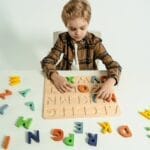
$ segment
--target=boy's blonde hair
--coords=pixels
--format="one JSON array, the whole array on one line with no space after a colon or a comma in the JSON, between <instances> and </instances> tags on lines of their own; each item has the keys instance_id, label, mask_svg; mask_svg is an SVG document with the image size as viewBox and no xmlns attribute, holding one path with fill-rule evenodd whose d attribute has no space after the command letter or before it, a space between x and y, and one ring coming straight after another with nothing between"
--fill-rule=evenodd
<instances>
[{"instance_id":1,"label":"boy's blonde hair","mask_svg":"<svg viewBox=\"0 0 150 150\"><path fill-rule=\"evenodd\" d=\"M63 8L62 15L62 19L66 27L67 25L67 21L72 19L79 18L79 17L84 18L89 24L91 17L91 8L89 2L86 0L70 0Z\"/></svg>"}]
</instances>

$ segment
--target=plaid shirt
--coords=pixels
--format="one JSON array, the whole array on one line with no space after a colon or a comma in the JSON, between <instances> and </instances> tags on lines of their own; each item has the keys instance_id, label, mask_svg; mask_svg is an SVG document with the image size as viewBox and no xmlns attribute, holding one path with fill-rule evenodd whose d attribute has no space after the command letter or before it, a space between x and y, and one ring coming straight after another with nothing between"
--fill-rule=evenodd
<instances>
[{"instance_id":1,"label":"plaid shirt","mask_svg":"<svg viewBox=\"0 0 150 150\"><path fill-rule=\"evenodd\" d=\"M103 63L107 69L108 75L108 77L111 77L115 79L116 80L116 84L118 83L121 71L121 67L118 62L114 61L110 55L108 53L102 43L102 40L94 35L94 34L88 32L84 39L78 42L77 41L78 47L78 58L80 70L96 70L97 68L95 61L96 59L100 59ZM72 38L70 36L68 32L65 32L60 34L54 46L51 50L49 54L45 57L43 59L41 62L41 64L44 74L45 72L47 76L50 80L51 73L56 72L58 71L56 70L71 70L71 66L74 58L75 57L74 46L74 42ZM59 60L62 53L63 53L63 57L59 64L56 66L57 61Z\"/></svg>"}]
</instances>

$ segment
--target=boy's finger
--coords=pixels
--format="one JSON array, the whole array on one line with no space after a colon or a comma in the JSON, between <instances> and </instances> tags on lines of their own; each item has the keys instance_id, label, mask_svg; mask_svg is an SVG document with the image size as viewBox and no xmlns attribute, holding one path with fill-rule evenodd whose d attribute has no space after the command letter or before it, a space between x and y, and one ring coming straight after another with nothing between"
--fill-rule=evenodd
<instances>
[{"instance_id":1,"label":"boy's finger","mask_svg":"<svg viewBox=\"0 0 150 150\"><path fill-rule=\"evenodd\" d=\"M100 86L96 86L91 89L91 93L98 93L99 89L100 91Z\"/></svg>"},{"instance_id":2,"label":"boy's finger","mask_svg":"<svg viewBox=\"0 0 150 150\"><path fill-rule=\"evenodd\" d=\"M112 101L111 100L112 94L109 94L109 97L105 100L108 102Z\"/></svg>"},{"instance_id":3,"label":"boy's finger","mask_svg":"<svg viewBox=\"0 0 150 150\"><path fill-rule=\"evenodd\" d=\"M105 95L103 99L105 100L108 99L110 94L109 93L105 93Z\"/></svg>"},{"instance_id":4,"label":"boy's finger","mask_svg":"<svg viewBox=\"0 0 150 150\"><path fill-rule=\"evenodd\" d=\"M73 86L67 83L66 85L68 86L66 87L73 88Z\"/></svg>"},{"instance_id":5,"label":"boy's finger","mask_svg":"<svg viewBox=\"0 0 150 150\"><path fill-rule=\"evenodd\" d=\"M101 94L102 96L103 91L99 90L101 91L97 92L97 94L96 98L101 98Z\"/></svg>"},{"instance_id":6,"label":"boy's finger","mask_svg":"<svg viewBox=\"0 0 150 150\"><path fill-rule=\"evenodd\" d=\"M106 93L103 91L100 97L101 99L105 99Z\"/></svg>"},{"instance_id":7,"label":"boy's finger","mask_svg":"<svg viewBox=\"0 0 150 150\"><path fill-rule=\"evenodd\" d=\"M67 85L64 86L65 90L66 88L66 92L69 91L69 93L72 89L73 88Z\"/></svg>"},{"instance_id":8,"label":"boy's finger","mask_svg":"<svg viewBox=\"0 0 150 150\"><path fill-rule=\"evenodd\" d=\"M56 87L57 89L60 93L64 93L65 92L65 88L64 90L63 86L59 86L61 87Z\"/></svg>"},{"instance_id":9,"label":"boy's finger","mask_svg":"<svg viewBox=\"0 0 150 150\"><path fill-rule=\"evenodd\" d=\"M60 88L56 89L61 93L64 93L64 91Z\"/></svg>"},{"instance_id":10,"label":"boy's finger","mask_svg":"<svg viewBox=\"0 0 150 150\"><path fill-rule=\"evenodd\" d=\"M66 93L67 91L66 86L64 85L62 86L61 87L61 88L64 94L65 91Z\"/></svg>"}]
</instances>

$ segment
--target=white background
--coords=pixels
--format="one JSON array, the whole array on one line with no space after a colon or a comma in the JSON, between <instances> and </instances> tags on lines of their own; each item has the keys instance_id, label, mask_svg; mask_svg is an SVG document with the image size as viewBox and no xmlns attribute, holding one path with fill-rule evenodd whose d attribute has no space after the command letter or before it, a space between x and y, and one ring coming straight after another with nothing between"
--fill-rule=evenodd
<instances>
[{"instance_id":1,"label":"white background","mask_svg":"<svg viewBox=\"0 0 150 150\"><path fill-rule=\"evenodd\" d=\"M143 129L146 127L150 127L150 121L139 114L139 111L142 112L146 109L150 109L149 96L149 81L137 82L137 78L133 76L129 75L129 81L123 73L119 86L117 86L115 91L121 110L121 115L117 117L104 117L69 119L43 119L42 115L43 105L43 90L44 82L42 74L38 71L19 71L14 70L10 71L1 71L0 78L0 92L4 92L5 88L13 91L13 95L6 97L6 100L0 100L0 107L4 104L9 104L8 108L4 111L4 115L0 115L0 143L3 143L4 136L8 135L12 137L9 146L9 150L44 150L48 149L57 150L111 150L109 149L118 150L149 150L150 140L147 136L150 132ZM64 137L68 137L69 133L73 133L75 137L74 143L73 147L66 146L62 141L57 142L52 140L51 137L52 137L51 132L55 128L61 128L64 132ZM22 127L19 128L15 126L16 121L21 115L25 119L32 118L33 120L29 130ZM36 143L36 142L32 140L32 144L28 144L26 140L26 136L28 131L34 132L35 130L39 130L40 134L40 143ZM128 125L132 133L132 138L124 138L118 134L117 129L123 125ZM97 147L88 145L86 141L87 137L87 133L98 134ZM109 122L111 126L112 130L111 134L101 134L101 128L98 123L102 122ZM19 75L21 78L21 84L14 86L9 86L8 78L13 75ZM82 71L78 72L68 71L70 72L60 72L64 75L94 75L98 73L98 71L96 72L87 71L83 72ZM83 134L77 134L74 132L75 128L74 122L83 122ZM24 103L29 101L34 102L35 107L35 111L31 111ZM28 93L26 97L20 96L19 91L23 90L29 88L32 90ZM143 78L143 75L138 76ZM141 87L140 86L144 87L144 91ZM1 146L0 150L3 150ZM147 78L147 75L144 77Z\"/></svg>"},{"instance_id":2,"label":"white background","mask_svg":"<svg viewBox=\"0 0 150 150\"><path fill-rule=\"evenodd\" d=\"M150 86L150 67L148 66L150 54L150 36L150 1L148 0L98 0L90 0L92 8L92 18L89 30L93 30L101 32L103 42L109 53L121 64L123 71L117 93L122 109L123 114L120 118L104 119L106 118L100 119L96 118L84 120L85 128L85 132L99 132L101 128L97 126L97 122L102 121L108 121L111 123L114 130L113 134L104 136L105 135L100 134L99 139L99 147L93 149L100 150L110 150L111 147L117 150L124 149L132 150L133 149L145 150L149 149L149 139L146 137L147 133L144 129L145 126L150 126L149 121L139 116L138 111L143 110L150 107L149 84ZM10 146L15 149L37 149L38 145L36 142L31 146L25 144L24 129L18 129L13 125L18 115L23 115L26 117L32 117L36 116L34 123L31 130L41 129L41 144L39 144L39 149L43 148L51 148L61 150L71 149L80 150L82 145L82 150L91 150L92 148L85 143L85 134L77 139L75 148L68 148L63 143L57 144L53 142L48 143L50 136L49 132L52 128L61 126L67 134L72 131L74 120L67 120L46 121L41 118L42 101L43 79L40 73L40 61L49 51L53 44L53 31L66 30L60 18L62 7L68 0L25 0L0 0L0 71L5 70L12 70L7 72L1 73L0 78L0 92L7 87L8 76L16 73L21 75L23 79L25 79L24 83L20 88L32 88L35 94L30 97L32 99L37 99L38 115L34 115L25 109L23 103L19 99L18 95L14 95L12 102L10 102L13 107L9 107L7 115L0 118L2 123L0 125L0 143L2 140L4 135L9 133L12 135L13 139ZM134 134L133 139L125 139L121 138L116 131L117 127L123 124L128 124L131 128ZM37 72L18 72L14 70L37 70ZM3 122L4 117L8 118L7 122ZM12 110L12 116L8 116ZM23 145L22 148L17 145Z\"/></svg>"},{"instance_id":3,"label":"white background","mask_svg":"<svg viewBox=\"0 0 150 150\"><path fill-rule=\"evenodd\" d=\"M65 30L64 24L62 22L61 18L61 14L62 8L67 1L68 0L43 0L1 0L0 3L0 70L13 69L25 70L34 69L40 69L40 60L45 56L46 56L53 44L53 32L56 31ZM101 32L103 42L108 51L113 57L115 59L119 61L125 71L137 71L141 70L146 73L149 69L148 65L148 60L150 56L150 37L149 39L150 31L150 16L150 1L148 0L90 0L91 5L92 9L92 19L90 25L89 30L95 30Z\"/></svg>"}]
</instances>

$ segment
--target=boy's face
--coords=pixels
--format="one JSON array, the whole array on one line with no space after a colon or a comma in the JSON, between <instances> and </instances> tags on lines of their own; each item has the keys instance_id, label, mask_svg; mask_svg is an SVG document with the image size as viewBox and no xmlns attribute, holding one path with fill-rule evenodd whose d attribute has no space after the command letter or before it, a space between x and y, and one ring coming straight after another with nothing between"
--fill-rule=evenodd
<instances>
[{"instance_id":1,"label":"boy's face","mask_svg":"<svg viewBox=\"0 0 150 150\"><path fill-rule=\"evenodd\" d=\"M87 32L89 23L84 19L82 18L76 18L72 20L68 20L66 28L67 26L69 34L75 41L79 41L82 40L85 36Z\"/></svg>"}]
</instances>

